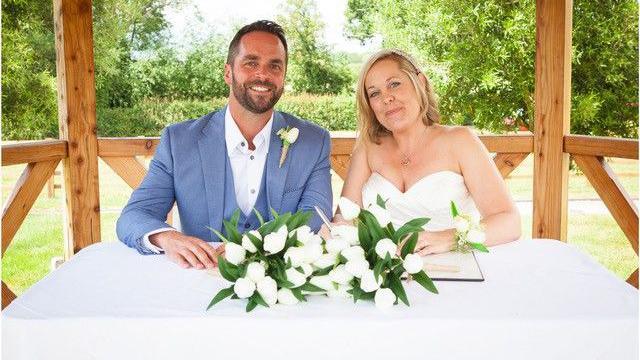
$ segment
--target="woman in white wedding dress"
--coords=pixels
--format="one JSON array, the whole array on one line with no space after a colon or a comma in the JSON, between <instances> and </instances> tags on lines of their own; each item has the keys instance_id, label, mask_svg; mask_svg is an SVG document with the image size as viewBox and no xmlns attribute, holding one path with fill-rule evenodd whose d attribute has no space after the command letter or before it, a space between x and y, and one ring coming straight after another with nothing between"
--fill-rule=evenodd
<instances>
[{"instance_id":1,"label":"woman in white wedding dress","mask_svg":"<svg viewBox=\"0 0 640 360\"><path fill-rule=\"evenodd\" d=\"M502 178L484 145L472 131L464 127L439 125L440 117L435 96L427 78L409 55L397 50L384 50L372 56L363 67L356 91L359 123L359 134L342 192L343 196L364 207L375 202L378 194L384 199L396 227L414 218L427 216L431 219L420 236L416 250L421 255L446 252L454 247L454 225L450 210L450 201L454 201L461 212L479 216L486 232L486 245L491 246L515 240L520 237L520 216ZM338 224L345 222L338 209L333 221Z\"/></svg>"}]
</instances>

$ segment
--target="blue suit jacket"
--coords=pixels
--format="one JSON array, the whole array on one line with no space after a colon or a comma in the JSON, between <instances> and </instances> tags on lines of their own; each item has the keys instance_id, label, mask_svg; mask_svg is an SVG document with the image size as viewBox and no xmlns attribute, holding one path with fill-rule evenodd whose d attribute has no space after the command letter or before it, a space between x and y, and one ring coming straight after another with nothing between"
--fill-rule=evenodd
<instances>
[{"instance_id":1,"label":"blue suit jacket","mask_svg":"<svg viewBox=\"0 0 640 360\"><path fill-rule=\"evenodd\" d=\"M142 243L143 236L149 232L170 226L164 221L175 200L178 208L183 233L208 241L218 241L217 237L207 228L222 229L224 196L235 196L235 193L225 194L225 165L227 160L224 125L225 108L199 118L172 125L164 130L145 179L133 193L117 222L117 235L122 242L144 254L152 253ZM331 146L329 133L318 126L285 113L274 112L270 145L265 166L266 185L268 206L279 213L292 212L299 210L313 210L314 205L319 207L328 215L332 213L332 200L330 166L330 154ZM290 146L288 154L282 168L278 167L282 143L276 132L286 126L299 128L298 140ZM317 231L322 224L315 211L309 227ZM272 215L263 214L266 220Z\"/></svg>"}]
</instances>

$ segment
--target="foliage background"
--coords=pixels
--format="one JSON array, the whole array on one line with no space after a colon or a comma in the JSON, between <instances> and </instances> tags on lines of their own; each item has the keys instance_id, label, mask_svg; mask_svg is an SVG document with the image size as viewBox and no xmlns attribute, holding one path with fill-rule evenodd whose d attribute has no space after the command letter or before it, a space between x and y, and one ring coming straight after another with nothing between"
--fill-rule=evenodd
<instances>
[{"instance_id":1,"label":"foliage background","mask_svg":"<svg viewBox=\"0 0 640 360\"><path fill-rule=\"evenodd\" d=\"M473 125L482 130L502 133L521 125L532 128L535 48L535 0L491 0L480 2L469 0L378 0L348 0L346 35L366 42L379 36L384 47L399 47L415 55L433 81L441 100L441 110L447 123ZM229 92L221 75L231 34L212 33L194 42L183 52L169 41L168 23L163 12L169 8L179 9L189 0L93 0L97 111L100 136L157 136L162 128L169 123L200 116L222 106ZM632 0L608 0L602 1L574 0L571 132L580 134L637 137L638 117L638 3ZM2 136L3 140L38 139L58 136L52 3L48 1L6 0L2 2ZM335 52L322 40L323 26L313 0L287 0L276 19L286 30L290 48L287 95L278 107L334 130L355 128L354 86L359 68L369 54Z\"/></svg>"}]
</instances>

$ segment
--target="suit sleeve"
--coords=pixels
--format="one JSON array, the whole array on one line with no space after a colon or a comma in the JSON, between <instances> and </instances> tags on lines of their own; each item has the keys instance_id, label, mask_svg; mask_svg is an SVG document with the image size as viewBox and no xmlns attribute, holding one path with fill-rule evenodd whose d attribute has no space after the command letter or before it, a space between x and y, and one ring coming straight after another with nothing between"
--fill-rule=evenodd
<instances>
[{"instance_id":1,"label":"suit sleeve","mask_svg":"<svg viewBox=\"0 0 640 360\"><path fill-rule=\"evenodd\" d=\"M165 222L169 212L175 201L173 170L173 160L171 148L170 128L166 128L162 134L160 143L150 164L148 172L140 186L133 192L130 199L121 214L117 222L116 230L118 238L125 244L143 254L156 254L152 250L146 247L143 241L144 235L162 228L172 228Z\"/></svg>"},{"instance_id":2,"label":"suit sleeve","mask_svg":"<svg viewBox=\"0 0 640 360\"><path fill-rule=\"evenodd\" d=\"M321 219L314 210L314 206L318 206L330 220L332 216L332 204L333 198L331 186L331 176L330 172L331 168L330 162L331 144L330 134L324 130L324 136L322 140L322 144L321 153L310 175L298 206L298 210L313 211L313 216L309 223L310 228L316 233L320 228L323 223Z\"/></svg>"}]
</instances>

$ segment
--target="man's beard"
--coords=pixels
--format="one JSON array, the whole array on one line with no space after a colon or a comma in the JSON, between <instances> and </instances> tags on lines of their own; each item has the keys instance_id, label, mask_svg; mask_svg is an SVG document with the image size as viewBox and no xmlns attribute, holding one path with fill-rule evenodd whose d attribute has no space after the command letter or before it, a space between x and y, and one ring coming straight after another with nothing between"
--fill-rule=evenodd
<instances>
[{"instance_id":1,"label":"man's beard","mask_svg":"<svg viewBox=\"0 0 640 360\"><path fill-rule=\"evenodd\" d=\"M236 81L235 77L232 73L232 90L235 98L244 108L255 114L261 114L273 108L280 98L283 92L283 88L278 89L273 83L269 82L256 81L242 84ZM265 87L271 90L261 97L257 101L248 94L249 88L253 86L258 86ZM264 98L270 95L271 95L269 99Z\"/></svg>"}]
</instances>

